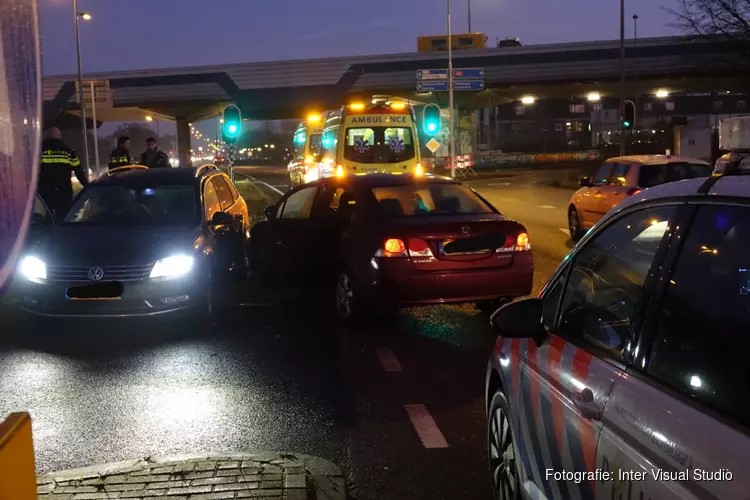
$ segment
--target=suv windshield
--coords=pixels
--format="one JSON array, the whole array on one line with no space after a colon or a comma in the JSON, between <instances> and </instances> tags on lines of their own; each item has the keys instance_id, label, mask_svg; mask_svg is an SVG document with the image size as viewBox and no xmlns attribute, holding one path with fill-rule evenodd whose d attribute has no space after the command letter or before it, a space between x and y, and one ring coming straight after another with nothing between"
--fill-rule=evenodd
<instances>
[{"instance_id":1,"label":"suv windshield","mask_svg":"<svg viewBox=\"0 0 750 500\"><path fill-rule=\"evenodd\" d=\"M397 163L415 158L415 148L410 127L365 127L363 128L346 128L346 142L344 148L344 158L350 161L367 164L380 163Z\"/></svg>"},{"instance_id":2,"label":"suv windshield","mask_svg":"<svg viewBox=\"0 0 750 500\"><path fill-rule=\"evenodd\" d=\"M447 215L488 214L495 212L485 202L470 189L461 184L433 184L389 186L372 188L372 192L378 202L381 212L388 217Z\"/></svg>"},{"instance_id":3,"label":"suv windshield","mask_svg":"<svg viewBox=\"0 0 750 500\"><path fill-rule=\"evenodd\" d=\"M712 170L708 165L685 163L679 163L673 163L654 165L641 165L639 175L639 180L638 185L643 188L646 188L662 184L686 179L690 179L711 176Z\"/></svg>"},{"instance_id":4,"label":"suv windshield","mask_svg":"<svg viewBox=\"0 0 750 500\"><path fill-rule=\"evenodd\" d=\"M93 185L83 192L65 218L64 222L70 224L125 225L172 225L195 224L200 220L195 188L191 185L159 185L147 187L113 186L101 186Z\"/></svg>"}]
</instances>

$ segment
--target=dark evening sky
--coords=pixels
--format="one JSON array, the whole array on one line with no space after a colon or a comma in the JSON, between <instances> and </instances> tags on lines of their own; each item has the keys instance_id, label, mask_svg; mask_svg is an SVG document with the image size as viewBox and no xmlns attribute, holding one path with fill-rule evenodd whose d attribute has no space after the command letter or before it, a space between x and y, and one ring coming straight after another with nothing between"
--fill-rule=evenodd
<instances>
[{"instance_id":1,"label":"dark evening sky","mask_svg":"<svg viewBox=\"0 0 750 500\"><path fill-rule=\"evenodd\" d=\"M415 51L416 35L443 34L445 30L445 0L383 0L361 3L341 0L79 0L79 10L91 12L94 19L81 25L82 54L84 71L97 71L307 58ZM491 42L497 37L520 37L524 45L572 41L615 39L619 37L619 1L612 0L472 0L472 29L487 34ZM74 73L76 67L72 0L40 0L44 74ZM626 0L627 37L633 34L632 14L638 14L638 37L671 35L674 30L667 26L672 17L661 8L673 6L677 0ZM465 32L467 28L466 0L453 0L453 32Z\"/></svg>"}]
</instances>

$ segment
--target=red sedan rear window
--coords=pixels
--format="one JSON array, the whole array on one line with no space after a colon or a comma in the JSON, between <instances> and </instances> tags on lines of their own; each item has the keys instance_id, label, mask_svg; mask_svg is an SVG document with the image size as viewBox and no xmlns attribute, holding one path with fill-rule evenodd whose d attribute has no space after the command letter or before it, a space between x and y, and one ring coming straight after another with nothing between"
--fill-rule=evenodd
<instances>
[{"instance_id":1,"label":"red sedan rear window","mask_svg":"<svg viewBox=\"0 0 750 500\"><path fill-rule=\"evenodd\" d=\"M471 190L465 186L457 184L420 184L416 185L385 186L372 188L372 192L378 202L381 212L388 217L448 215L488 214L496 212Z\"/></svg>"}]
</instances>

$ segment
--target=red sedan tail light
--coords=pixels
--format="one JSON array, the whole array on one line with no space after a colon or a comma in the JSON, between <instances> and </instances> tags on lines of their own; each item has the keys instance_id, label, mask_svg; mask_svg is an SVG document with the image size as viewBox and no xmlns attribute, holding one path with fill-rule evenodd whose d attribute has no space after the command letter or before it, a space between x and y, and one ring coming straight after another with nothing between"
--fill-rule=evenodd
<instances>
[{"instance_id":1,"label":"red sedan tail light","mask_svg":"<svg viewBox=\"0 0 750 500\"><path fill-rule=\"evenodd\" d=\"M402 239L396 238L390 238L385 240L381 249L378 249L375 255L377 257L432 257L433 254L427 242L418 238L407 238L408 245Z\"/></svg>"},{"instance_id":2,"label":"red sedan tail light","mask_svg":"<svg viewBox=\"0 0 750 500\"><path fill-rule=\"evenodd\" d=\"M527 251L531 250L529 235L525 232L521 232L517 234L511 234L507 236L504 246L495 250L498 253L506 253L523 251Z\"/></svg>"}]
</instances>

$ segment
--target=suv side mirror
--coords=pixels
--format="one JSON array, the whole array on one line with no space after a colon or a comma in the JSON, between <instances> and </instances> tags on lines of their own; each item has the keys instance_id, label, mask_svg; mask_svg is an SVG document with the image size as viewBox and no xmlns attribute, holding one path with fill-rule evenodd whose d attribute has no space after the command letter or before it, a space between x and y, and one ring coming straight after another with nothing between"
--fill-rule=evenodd
<instances>
[{"instance_id":1,"label":"suv side mirror","mask_svg":"<svg viewBox=\"0 0 750 500\"><path fill-rule=\"evenodd\" d=\"M537 298L527 298L521 300L509 303L497 310L491 317L491 325L494 331L499 335L508 338L532 338L539 344L543 341L547 334L542 321L543 307L543 303L541 299Z\"/></svg>"},{"instance_id":2,"label":"suv side mirror","mask_svg":"<svg viewBox=\"0 0 750 500\"><path fill-rule=\"evenodd\" d=\"M582 177L579 182L581 187L590 187L592 186L592 182L590 178L588 177Z\"/></svg>"},{"instance_id":3,"label":"suv side mirror","mask_svg":"<svg viewBox=\"0 0 750 500\"><path fill-rule=\"evenodd\" d=\"M266 218L270 220L276 218L277 207L273 205L264 208L264 214Z\"/></svg>"},{"instance_id":4,"label":"suv side mirror","mask_svg":"<svg viewBox=\"0 0 750 500\"><path fill-rule=\"evenodd\" d=\"M226 212L220 212L215 212L212 217L210 224L212 226L229 225L234 221L234 217L230 214Z\"/></svg>"}]
</instances>

